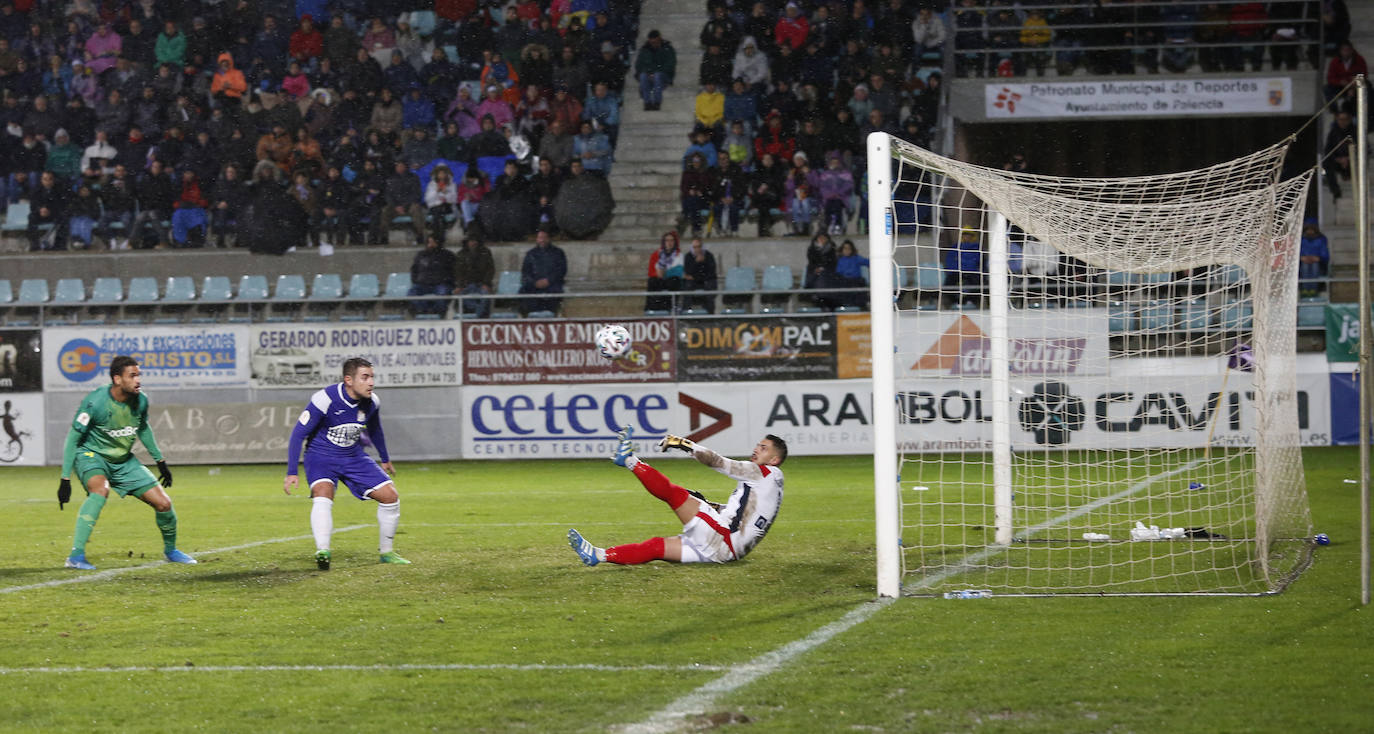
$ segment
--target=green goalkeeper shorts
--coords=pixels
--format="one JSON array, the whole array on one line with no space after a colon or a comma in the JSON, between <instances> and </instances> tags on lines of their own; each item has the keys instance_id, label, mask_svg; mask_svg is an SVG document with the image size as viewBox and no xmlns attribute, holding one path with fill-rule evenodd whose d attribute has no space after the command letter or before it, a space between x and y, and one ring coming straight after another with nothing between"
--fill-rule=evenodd
<instances>
[{"instance_id":1,"label":"green goalkeeper shorts","mask_svg":"<svg viewBox=\"0 0 1374 734\"><path fill-rule=\"evenodd\" d=\"M89 451L79 451L74 462L74 471L84 489L90 478L99 475L107 478L109 488L121 497L132 495L140 498L144 493L158 484L156 477L140 462L132 458L120 463L110 462L100 455Z\"/></svg>"}]
</instances>

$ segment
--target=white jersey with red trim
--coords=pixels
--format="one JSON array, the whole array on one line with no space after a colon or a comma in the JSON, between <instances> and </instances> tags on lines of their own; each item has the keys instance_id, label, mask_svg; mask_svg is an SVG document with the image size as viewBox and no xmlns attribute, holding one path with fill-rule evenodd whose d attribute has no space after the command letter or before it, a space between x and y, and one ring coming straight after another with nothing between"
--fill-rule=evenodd
<instances>
[{"instance_id":1,"label":"white jersey with red trim","mask_svg":"<svg viewBox=\"0 0 1374 734\"><path fill-rule=\"evenodd\" d=\"M725 475L738 480L738 484L719 513L728 532L736 559L743 558L761 541L771 527L780 509L784 488L783 472L777 467L727 459L699 445L693 455L702 463Z\"/></svg>"}]
</instances>

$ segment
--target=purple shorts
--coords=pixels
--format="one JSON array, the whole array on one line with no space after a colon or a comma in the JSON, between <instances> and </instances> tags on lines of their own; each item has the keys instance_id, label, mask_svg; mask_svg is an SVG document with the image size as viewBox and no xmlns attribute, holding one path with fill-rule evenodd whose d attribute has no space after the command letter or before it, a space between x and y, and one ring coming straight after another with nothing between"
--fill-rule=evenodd
<instances>
[{"instance_id":1,"label":"purple shorts","mask_svg":"<svg viewBox=\"0 0 1374 734\"><path fill-rule=\"evenodd\" d=\"M360 500L367 499L367 493L386 484L392 480L371 457L364 454L353 456L335 456L315 454L307 451L304 460L308 488L320 480L328 480L337 485L341 482L346 485L352 494Z\"/></svg>"}]
</instances>

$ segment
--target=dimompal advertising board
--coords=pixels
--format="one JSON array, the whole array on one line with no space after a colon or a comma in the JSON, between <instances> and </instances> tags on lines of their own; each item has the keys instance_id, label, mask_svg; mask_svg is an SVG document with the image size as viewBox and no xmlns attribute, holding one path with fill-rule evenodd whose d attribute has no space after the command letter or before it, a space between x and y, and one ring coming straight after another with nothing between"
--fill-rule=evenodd
<instances>
[{"instance_id":1,"label":"dimompal advertising board","mask_svg":"<svg viewBox=\"0 0 1374 734\"><path fill-rule=\"evenodd\" d=\"M0 466L17 465L43 465L45 461L45 422L44 399L42 393L2 393L0 397Z\"/></svg>"},{"instance_id":2,"label":"dimompal advertising board","mask_svg":"<svg viewBox=\"0 0 1374 734\"><path fill-rule=\"evenodd\" d=\"M396 321L390 322L265 324L252 326L248 358L252 387L263 388L316 386L340 380L343 361L355 357L365 358L373 364L376 387L418 387L460 384L460 335L458 323L438 321Z\"/></svg>"},{"instance_id":3,"label":"dimompal advertising board","mask_svg":"<svg viewBox=\"0 0 1374 734\"><path fill-rule=\"evenodd\" d=\"M57 327L45 329L42 335L43 383L46 391L87 391L108 382L108 367L115 356L128 355L139 361L144 386L158 389L233 386L245 386L248 382L248 327L237 325L213 325L204 327L182 326L126 326Z\"/></svg>"},{"instance_id":4,"label":"dimompal advertising board","mask_svg":"<svg viewBox=\"0 0 1374 734\"><path fill-rule=\"evenodd\" d=\"M0 329L0 393L17 392L36 392L43 390L42 373L42 340L41 331L36 329Z\"/></svg>"},{"instance_id":5,"label":"dimompal advertising board","mask_svg":"<svg viewBox=\"0 0 1374 734\"><path fill-rule=\"evenodd\" d=\"M632 343L631 351L617 361L603 359L594 346L594 335L609 322L589 320L541 321L536 320L463 322L463 377L465 384L517 384L627 382L667 382L675 379L675 332L671 318L618 321L630 332Z\"/></svg>"},{"instance_id":6,"label":"dimompal advertising board","mask_svg":"<svg viewBox=\"0 0 1374 734\"><path fill-rule=\"evenodd\" d=\"M678 379L682 381L704 381L830 379L836 376L836 338L835 317L827 314L822 316L795 316L723 318L678 318Z\"/></svg>"}]
</instances>

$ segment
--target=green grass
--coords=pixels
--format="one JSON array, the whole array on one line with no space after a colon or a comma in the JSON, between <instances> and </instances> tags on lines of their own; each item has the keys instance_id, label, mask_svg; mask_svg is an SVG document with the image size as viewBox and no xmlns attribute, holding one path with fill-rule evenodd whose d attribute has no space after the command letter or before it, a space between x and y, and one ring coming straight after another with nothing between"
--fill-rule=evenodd
<instances>
[{"instance_id":1,"label":"green grass","mask_svg":"<svg viewBox=\"0 0 1374 734\"><path fill-rule=\"evenodd\" d=\"M770 537L745 562L717 567L581 567L563 539L569 525L603 545L674 532L673 516L628 474L602 461L401 463L402 516L397 546L414 566L377 565L374 505L342 497L335 505L335 526L369 525L336 535L333 571L317 572L311 559L307 498L282 495L280 467L179 467L174 491L185 549L201 559L197 567L147 567L95 581L0 594L0 730L85 731L605 731L643 720L682 695L840 618L873 598L871 460L861 457L795 457L788 462L787 498ZM708 712L737 712L752 722L721 727L743 731L1220 731L1366 731L1373 720L1370 610L1358 606L1358 500L1354 449L1305 451L1315 527L1334 538L1287 593L1272 597L1216 598L903 599L770 674L712 700ZM9 553L0 568L0 589L83 576L60 568L76 513L55 507L56 470L0 469L0 503ZM161 556L151 509L130 499L107 504L87 555L102 570L139 566ZM731 483L694 463L659 462L676 481L716 497ZM382 666L358 670L267 670L261 666ZM607 665L609 670L501 666ZM215 552L220 549L291 536L299 539ZM406 665L475 666L467 669L396 669ZM130 666L134 671L50 672Z\"/></svg>"}]
</instances>

